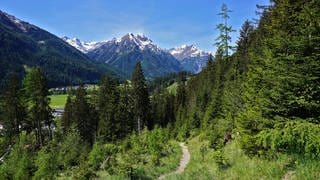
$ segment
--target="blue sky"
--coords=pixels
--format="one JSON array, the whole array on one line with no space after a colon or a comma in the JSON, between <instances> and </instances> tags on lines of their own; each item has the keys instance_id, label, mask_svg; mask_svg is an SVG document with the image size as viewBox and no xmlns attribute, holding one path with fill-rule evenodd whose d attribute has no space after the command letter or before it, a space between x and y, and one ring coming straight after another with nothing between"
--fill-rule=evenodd
<instances>
[{"instance_id":1,"label":"blue sky","mask_svg":"<svg viewBox=\"0 0 320 180\"><path fill-rule=\"evenodd\" d=\"M269 4L269 0L54 0L50 1L40 0L29 0L25 1L19 0L0 0L0 9L21 19L43 28L60 37L64 35L71 37L77 37L82 40L87 41L96 41L112 39L114 37L120 37L129 32L136 33L141 32L145 34L161 47L165 48L169 48L186 44L194 44L202 49L209 51L215 51L213 44L218 32L214 27L222 20L217 15L223 3L227 4L229 8L233 11L230 15L230 22L232 26L237 32L233 34L233 42L235 42L240 28L242 24L245 20L255 18L256 4L263 5Z\"/></svg>"}]
</instances>

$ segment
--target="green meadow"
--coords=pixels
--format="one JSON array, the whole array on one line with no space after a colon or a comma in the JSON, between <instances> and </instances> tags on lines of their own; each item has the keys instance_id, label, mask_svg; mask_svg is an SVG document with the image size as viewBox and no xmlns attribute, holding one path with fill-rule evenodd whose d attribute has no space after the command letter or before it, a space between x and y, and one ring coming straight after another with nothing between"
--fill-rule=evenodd
<instances>
[{"instance_id":1,"label":"green meadow","mask_svg":"<svg viewBox=\"0 0 320 180\"><path fill-rule=\"evenodd\" d=\"M50 107L53 108L64 108L68 95L69 94L61 94L57 95L52 95L48 97L51 99L50 103Z\"/></svg>"}]
</instances>

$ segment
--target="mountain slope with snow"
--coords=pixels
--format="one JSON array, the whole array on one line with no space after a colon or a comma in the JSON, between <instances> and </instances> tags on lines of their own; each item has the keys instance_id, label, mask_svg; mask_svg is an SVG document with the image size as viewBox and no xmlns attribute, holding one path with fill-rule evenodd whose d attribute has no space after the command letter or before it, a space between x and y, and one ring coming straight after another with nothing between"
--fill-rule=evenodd
<instances>
[{"instance_id":1,"label":"mountain slope with snow","mask_svg":"<svg viewBox=\"0 0 320 180\"><path fill-rule=\"evenodd\" d=\"M99 42L94 42L90 43L81 41L76 38L72 39L65 37L61 38L81 51L85 53L92 59L98 62L103 62L108 64L124 73L128 77L130 77L135 65L139 61L141 61L144 72L147 77L151 78L165 75L166 74L174 72L178 72L182 70L179 61L168 52L162 49L155 44L154 44L152 40L142 34L137 34L129 33L120 38L113 38L112 40Z\"/></svg>"},{"instance_id":2,"label":"mountain slope with snow","mask_svg":"<svg viewBox=\"0 0 320 180\"><path fill-rule=\"evenodd\" d=\"M0 81L0 85L5 76L14 71L22 77L25 72L25 67L39 67L43 69L48 79L48 85L51 87L75 84L80 82L89 83L93 83L99 80L101 75L106 73L115 75L115 73L105 64L95 62L85 55L56 36L36 26L23 21L0 10Z\"/></svg>"},{"instance_id":3,"label":"mountain slope with snow","mask_svg":"<svg viewBox=\"0 0 320 180\"><path fill-rule=\"evenodd\" d=\"M198 73L205 67L208 60L209 54L208 52L205 52L197 48L196 46L192 45L183 45L180 47L178 47L170 49L169 52L171 54L177 59L178 59L181 64L181 66L184 70L189 71L194 73Z\"/></svg>"},{"instance_id":4,"label":"mountain slope with snow","mask_svg":"<svg viewBox=\"0 0 320 180\"><path fill-rule=\"evenodd\" d=\"M209 55L210 54L199 49L193 45L185 45L167 50L162 49L158 46L149 38L142 34L136 34L129 33L120 38L114 38L108 41L94 42L83 42L76 38L63 37L62 39L79 50L86 54L94 60L107 63L123 72L129 76L136 62L141 60L146 75L150 77L160 76L172 72L176 72L184 70L194 73L199 73L206 64Z\"/></svg>"}]
</instances>

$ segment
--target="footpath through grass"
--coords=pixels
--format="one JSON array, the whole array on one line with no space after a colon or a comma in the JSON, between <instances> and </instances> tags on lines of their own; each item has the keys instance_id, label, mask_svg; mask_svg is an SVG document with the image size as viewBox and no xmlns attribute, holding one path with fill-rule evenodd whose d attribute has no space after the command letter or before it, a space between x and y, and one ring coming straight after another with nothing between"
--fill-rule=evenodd
<instances>
[{"instance_id":1,"label":"footpath through grass","mask_svg":"<svg viewBox=\"0 0 320 180\"><path fill-rule=\"evenodd\" d=\"M223 149L218 151L208 148L208 142L204 141L198 136L197 138L191 139L187 145L191 155L191 160L184 172L181 174L177 174L166 177L165 179L170 179L174 180L179 179L200 179L204 180L208 179L244 179L248 180L259 179L295 179L320 179L320 164L317 160L313 160L297 155L278 154L277 158L271 159L256 157L249 157L243 153L236 140L227 144Z\"/></svg>"},{"instance_id":2,"label":"footpath through grass","mask_svg":"<svg viewBox=\"0 0 320 180\"><path fill-rule=\"evenodd\" d=\"M69 94L61 94L57 95L52 95L48 97L51 99L50 103L50 107L53 108L64 108L64 106L65 106L68 95Z\"/></svg>"}]
</instances>

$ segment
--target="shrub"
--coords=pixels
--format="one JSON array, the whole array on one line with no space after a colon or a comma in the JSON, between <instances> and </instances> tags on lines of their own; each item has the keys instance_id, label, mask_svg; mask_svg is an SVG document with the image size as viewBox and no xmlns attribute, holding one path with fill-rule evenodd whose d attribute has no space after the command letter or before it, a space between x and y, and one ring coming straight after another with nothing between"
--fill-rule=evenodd
<instances>
[{"instance_id":1,"label":"shrub","mask_svg":"<svg viewBox=\"0 0 320 180\"><path fill-rule=\"evenodd\" d=\"M256 145L262 147L266 150L271 150L281 152L294 153L303 154L303 155L314 159L320 157L320 125L307 122L297 121L292 121L284 123L277 124L274 129L270 129L262 131L256 136Z\"/></svg>"},{"instance_id":2,"label":"shrub","mask_svg":"<svg viewBox=\"0 0 320 180\"><path fill-rule=\"evenodd\" d=\"M106 144L104 145L98 142L94 144L92 149L90 153L89 154L88 164L92 169L97 170L100 168L105 169L107 168L107 164L111 157L112 156L116 153L117 149L115 145L113 144Z\"/></svg>"},{"instance_id":3,"label":"shrub","mask_svg":"<svg viewBox=\"0 0 320 180\"><path fill-rule=\"evenodd\" d=\"M66 168L78 165L79 163L79 158L81 154L85 151L86 151L87 147L82 141L80 136L78 132L74 130L73 130L68 133L68 134L64 139L61 145L60 144L60 148L58 156L58 161L61 166L62 164L62 167Z\"/></svg>"},{"instance_id":4,"label":"shrub","mask_svg":"<svg viewBox=\"0 0 320 180\"><path fill-rule=\"evenodd\" d=\"M223 150L216 150L218 151L214 151L212 154L212 157L220 169L225 169L229 167L230 167L230 165L229 161L225 156Z\"/></svg>"},{"instance_id":5,"label":"shrub","mask_svg":"<svg viewBox=\"0 0 320 180\"><path fill-rule=\"evenodd\" d=\"M35 163L37 167L37 171L35 173L34 179L54 179L55 175L56 174L58 170L57 153L56 148L56 144L52 143L41 149L38 153L37 159L36 159Z\"/></svg>"}]
</instances>

